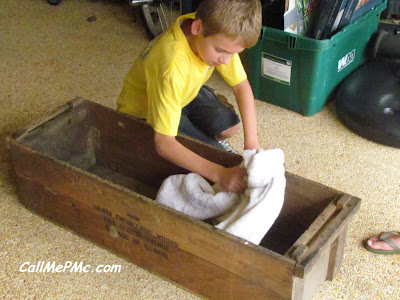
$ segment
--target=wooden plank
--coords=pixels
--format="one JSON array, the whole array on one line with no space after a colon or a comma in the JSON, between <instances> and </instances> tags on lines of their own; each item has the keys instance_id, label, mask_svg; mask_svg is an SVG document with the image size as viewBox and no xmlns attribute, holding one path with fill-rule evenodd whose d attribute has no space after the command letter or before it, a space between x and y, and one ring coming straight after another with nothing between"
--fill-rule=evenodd
<instances>
[{"instance_id":1,"label":"wooden plank","mask_svg":"<svg viewBox=\"0 0 400 300\"><path fill-rule=\"evenodd\" d=\"M44 186L57 195L66 195L79 201L80 206L87 205L94 210L94 206L101 207L111 212L113 217L117 215L127 217L128 213L139 218L141 227L163 237L176 242L179 248L248 280L253 283L267 289L283 298L290 298L292 286L292 277L294 270L294 265L292 261L265 249L252 245L244 245L244 241L234 237L202 222L196 221L184 215L163 207L147 199L142 198L135 194L103 181L96 177L48 158L43 157L21 145L14 145L12 150L16 173L20 176L25 177Z\"/></svg>"},{"instance_id":2,"label":"wooden plank","mask_svg":"<svg viewBox=\"0 0 400 300\"><path fill-rule=\"evenodd\" d=\"M297 240L289 250L286 255L297 261L301 258L308 249L308 245L312 243L312 239L316 237L318 233L322 230L324 226L332 217L336 211L337 207L334 199L315 220L310 226Z\"/></svg>"},{"instance_id":3,"label":"wooden plank","mask_svg":"<svg viewBox=\"0 0 400 300\"><path fill-rule=\"evenodd\" d=\"M262 241L262 245L279 253L285 256L293 250L290 249L297 240L308 230L311 225L329 205L335 199L343 193L341 193L325 186L293 174L286 172L286 181L285 200L280 214L275 222ZM294 219L297 226L293 226ZM288 227L292 230L287 230Z\"/></svg>"},{"instance_id":4,"label":"wooden plank","mask_svg":"<svg viewBox=\"0 0 400 300\"><path fill-rule=\"evenodd\" d=\"M128 221L122 216L115 218L100 207L94 209L67 196L57 194L38 183L18 175L18 191L25 206L44 217L56 222L76 232L85 238L89 239L140 266L182 286L191 291L213 299L286 299L245 279L188 252L180 249L176 243L164 237L157 236L139 227L134 219L128 219L137 226L130 225Z\"/></svg>"},{"instance_id":5,"label":"wooden plank","mask_svg":"<svg viewBox=\"0 0 400 300\"><path fill-rule=\"evenodd\" d=\"M342 231L342 232L331 245L330 257L329 259L328 266L328 270L326 278L328 280L333 280L333 279L339 271L343 261L344 255L345 246L347 231L348 226L345 226Z\"/></svg>"},{"instance_id":6,"label":"wooden plank","mask_svg":"<svg viewBox=\"0 0 400 300\"><path fill-rule=\"evenodd\" d=\"M153 140L154 136L154 132L151 126L144 121L103 106L95 103L89 102L92 113L93 124L106 138L116 137L119 139L128 140L129 145L133 144L135 146L130 149L127 147L126 152L130 153L130 150L135 151L136 146L143 149L139 153L158 161L163 160L155 152ZM177 140L196 153L212 161L227 167L231 167L240 164L242 157L236 154L227 152L223 150L190 138L178 135ZM172 163L168 162L168 167L174 166ZM109 122L104 122L105 118Z\"/></svg>"},{"instance_id":7,"label":"wooden plank","mask_svg":"<svg viewBox=\"0 0 400 300\"><path fill-rule=\"evenodd\" d=\"M13 134L13 138L20 138L25 136L34 130L51 120L52 120L62 114L74 107L75 107L81 104L83 105L88 104L88 102L80 98L75 98L77 99L72 100L66 104L61 106L55 110L49 115L42 118L38 120L36 120L28 124L22 129Z\"/></svg>"},{"instance_id":8,"label":"wooden plank","mask_svg":"<svg viewBox=\"0 0 400 300\"><path fill-rule=\"evenodd\" d=\"M99 163L119 171L124 174L134 178L139 178L142 182L153 186L158 190L163 180L167 177L173 174L183 174L189 172L181 168L162 158L156 153L153 140L154 136L153 129L146 123L131 116L116 112L98 105L94 104L91 106L93 122L93 126L97 128L99 135L98 148L96 152L97 158ZM241 163L242 157L193 140L179 136L176 138L187 147L196 153L212 161L230 168ZM102 121L107 118L107 122Z\"/></svg>"},{"instance_id":9,"label":"wooden plank","mask_svg":"<svg viewBox=\"0 0 400 300\"><path fill-rule=\"evenodd\" d=\"M328 263L330 255L330 249L325 247L318 253L318 258L314 260L308 265L303 277L294 277L293 294L292 300L305 300L312 299L313 295L318 288L326 279L326 275L328 271Z\"/></svg>"},{"instance_id":10,"label":"wooden plank","mask_svg":"<svg viewBox=\"0 0 400 300\"><path fill-rule=\"evenodd\" d=\"M75 107L72 111L71 107L77 104L74 101L63 106L57 110L50 116L39 121L33 126L29 126L25 128L20 136L15 136L16 139L22 140L25 145L44 155L50 156L60 160L67 161L74 165L84 168L86 168L95 163L94 141L95 129L91 124L90 113L87 102L82 102L82 105ZM80 157L85 158L80 161L75 160Z\"/></svg>"},{"instance_id":11,"label":"wooden plank","mask_svg":"<svg viewBox=\"0 0 400 300\"><path fill-rule=\"evenodd\" d=\"M301 269L301 274L294 278L294 299L310 299L320 285L326 280L332 280L333 276L338 272L342 262L344 252L346 231L351 218L359 208L360 204L360 199L344 194L339 200L338 210L332 216L329 221L324 224L315 237L313 237L308 245L308 249L298 258L299 260L296 266L296 273Z\"/></svg>"},{"instance_id":12,"label":"wooden plank","mask_svg":"<svg viewBox=\"0 0 400 300\"><path fill-rule=\"evenodd\" d=\"M299 263L301 265L308 268L311 264L310 262L313 260L317 260L317 257L322 248L330 247L331 245L338 236L343 233L351 219L351 218L357 211L360 207L360 199L356 197L352 197L346 194L342 197L347 198L346 200L347 204L332 217L330 221L326 223L320 231L317 237L313 239L308 251L300 258Z\"/></svg>"}]
</instances>

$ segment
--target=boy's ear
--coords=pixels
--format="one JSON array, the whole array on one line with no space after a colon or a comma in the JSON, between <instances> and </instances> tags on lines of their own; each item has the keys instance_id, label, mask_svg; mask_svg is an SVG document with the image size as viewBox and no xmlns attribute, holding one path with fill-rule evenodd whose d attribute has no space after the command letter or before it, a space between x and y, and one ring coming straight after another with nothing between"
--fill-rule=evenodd
<instances>
[{"instance_id":1,"label":"boy's ear","mask_svg":"<svg viewBox=\"0 0 400 300\"><path fill-rule=\"evenodd\" d=\"M197 19L193 20L193 21L191 25L191 33L194 35L198 35L202 34L203 30L202 23L201 19Z\"/></svg>"}]
</instances>

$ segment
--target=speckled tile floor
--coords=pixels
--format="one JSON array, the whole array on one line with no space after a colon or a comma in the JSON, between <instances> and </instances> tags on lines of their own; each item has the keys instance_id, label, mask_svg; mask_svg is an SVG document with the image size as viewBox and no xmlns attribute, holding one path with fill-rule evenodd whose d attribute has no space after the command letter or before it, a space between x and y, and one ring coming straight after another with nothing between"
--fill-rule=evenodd
<instances>
[{"instance_id":1,"label":"speckled tile floor","mask_svg":"<svg viewBox=\"0 0 400 300\"><path fill-rule=\"evenodd\" d=\"M32 121L48 114L59 106L79 96L113 108L125 75L138 52L148 41L140 21L134 22L129 6L124 1L98 0L64 0L58 7L50 6L46 0L3 0L0 4L0 137L2 141L0 145L0 299L198 299L194 295L132 264L25 209L18 201L11 168L10 155L3 139ZM360 137L349 131L338 121L333 104L329 104L323 111L310 118L260 101L256 101L261 148L283 148L286 158L286 169L291 172L361 198L363 205L350 224L343 266L335 280L321 285L313 299L400 299L400 256L375 256L363 249L361 242L364 238L383 230L400 230L400 169L400 150L376 144ZM120 264L123 270L118 274L69 273L20 273L20 265L27 262L54 261L58 263L81 261L91 265ZM217 77L212 77L211 85L233 100L227 86ZM244 138L240 134L229 142L237 149L241 149ZM96 16L96 22L87 22L90 16Z\"/></svg>"}]
</instances>

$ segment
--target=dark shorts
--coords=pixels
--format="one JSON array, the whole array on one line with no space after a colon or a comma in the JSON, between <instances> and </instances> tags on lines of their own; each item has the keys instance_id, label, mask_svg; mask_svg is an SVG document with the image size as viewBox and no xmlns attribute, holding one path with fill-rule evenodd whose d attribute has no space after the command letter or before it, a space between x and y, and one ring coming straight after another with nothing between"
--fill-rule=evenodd
<instances>
[{"instance_id":1,"label":"dark shorts","mask_svg":"<svg viewBox=\"0 0 400 300\"><path fill-rule=\"evenodd\" d=\"M235 111L222 102L215 94L212 89L204 85L201 88L197 97L190 103L182 109L182 112L179 129L179 133L220 148L223 148L214 137L219 135L222 132L234 126L241 121Z\"/></svg>"}]
</instances>

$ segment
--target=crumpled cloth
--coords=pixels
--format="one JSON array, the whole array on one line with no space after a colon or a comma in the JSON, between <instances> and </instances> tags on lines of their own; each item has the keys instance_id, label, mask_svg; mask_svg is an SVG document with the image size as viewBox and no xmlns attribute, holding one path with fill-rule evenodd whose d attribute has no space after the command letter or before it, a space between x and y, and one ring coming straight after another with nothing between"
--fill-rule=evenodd
<instances>
[{"instance_id":1,"label":"crumpled cloth","mask_svg":"<svg viewBox=\"0 0 400 300\"><path fill-rule=\"evenodd\" d=\"M243 160L241 167L246 168L248 173L247 182L248 187L244 194L237 194L227 191L218 184L210 185L207 180L195 173L173 175L165 179L157 194L156 201L190 216L202 220L216 218L218 223L216 227L258 245L278 217L283 205L286 183L284 164L284 152L280 149L254 149L244 151Z\"/></svg>"}]
</instances>

